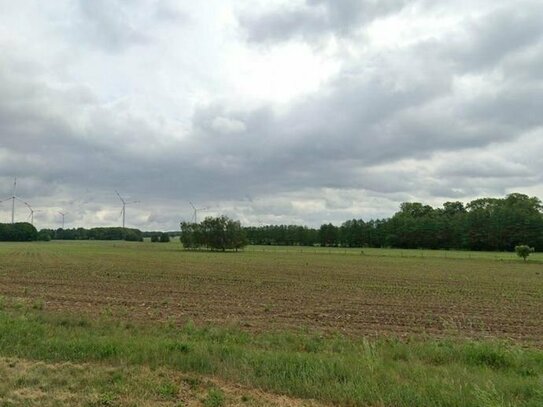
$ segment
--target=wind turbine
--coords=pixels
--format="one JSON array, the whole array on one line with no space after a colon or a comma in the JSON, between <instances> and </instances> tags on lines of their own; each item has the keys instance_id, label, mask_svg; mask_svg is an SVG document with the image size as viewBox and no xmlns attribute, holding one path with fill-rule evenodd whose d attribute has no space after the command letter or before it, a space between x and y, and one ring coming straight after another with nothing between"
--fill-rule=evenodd
<instances>
[{"instance_id":1,"label":"wind turbine","mask_svg":"<svg viewBox=\"0 0 543 407\"><path fill-rule=\"evenodd\" d=\"M189 201L189 203L193 209L194 210L193 217L194 223L197 223L197 215L199 211L205 211L209 209L208 207L200 208L196 208L193 203Z\"/></svg>"},{"instance_id":2,"label":"wind turbine","mask_svg":"<svg viewBox=\"0 0 543 407\"><path fill-rule=\"evenodd\" d=\"M41 210L34 210L31 206L31 205L26 202L23 203L26 205L30 212L29 217L30 220L32 225L33 225L34 215L35 212L41 212Z\"/></svg>"},{"instance_id":3,"label":"wind turbine","mask_svg":"<svg viewBox=\"0 0 543 407\"><path fill-rule=\"evenodd\" d=\"M11 200L12 202L11 223L15 223L15 201L17 200L23 203L28 206L30 205L15 195L16 189L16 176L14 179L12 196L3 200L0 200L0 203L3 202Z\"/></svg>"},{"instance_id":4,"label":"wind turbine","mask_svg":"<svg viewBox=\"0 0 543 407\"><path fill-rule=\"evenodd\" d=\"M116 189L115 191L122 203L122 208L121 212L122 216L122 224L123 230L125 227L126 207L127 204L132 204L141 202L139 201L132 201L126 202Z\"/></svg>"},{"instance_id":5,"label":"wind turbine","mask_svg":"<svg viewBox=\"0 0 543 407\"><path fill-rule=\"evenodd\" d=\"M59 211L58 213L62 216L62 228L64 231L65 221L65 216L66 214Z\"/></svg>"}]
</instances>

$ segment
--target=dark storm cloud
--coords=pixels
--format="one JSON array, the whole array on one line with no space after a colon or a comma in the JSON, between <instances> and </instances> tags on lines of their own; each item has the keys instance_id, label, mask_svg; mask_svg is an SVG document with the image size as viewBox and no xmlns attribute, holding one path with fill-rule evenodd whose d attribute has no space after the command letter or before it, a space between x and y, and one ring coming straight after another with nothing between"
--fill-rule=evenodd
<instances>
[{"instance_id":1,"label":"dark storm cloud","mask_svg":"<svg viewBox=\"0 0 543 407\"><path fill-rule=\"evenodd\" d=\"M540 188L543 151L541 114L543 73L542 4L527 1L520 8L516 2L506 2L457 23L447 35L427 37L400 47L369 47L356 56L339 55L342 63L336 74L317 89L277 109L272 103L238 103L236 96L197 103L182 130L176 117L164 117L121 98L112 99L67 74L65 81L47 76L48 68L21 47L7 47L0 56L0 198L9 193L12 175L21 177L21 194L46 206L69 207L73 221L106 224L118 220L116 189L144 204L130 209L133 223L145 228L175 228L180 216L190 217L190 209L178 210L188 199L209 204L216 213L224 212L249 222L336 222L355 216L389 216L401 200L461 199L484 194L501 194L520 186ZM286 12L280 10L260 16L243 14L242 23L252 41L270 42L301 38L310 44L331 33L352 45L359 39L357 30L365 24L420 2L307 1L301 9ZM132 46L148 46L154 33L141 29L153 21L186 23L185 14L166 2L145 3L145 18L126 2L80 2L81 34L89 44L115 53ZM55 222L54 213L43 215L44 221ZM79 38L66 40L71 47L78 46ZM100 212L105 205L112 210Z\"/></svg>"},{"instance_id":2,"label":"dark storm cloud","mask_svg":"<svg viewBox=\"0 0 543 407\"><path fill-rule=\"evenodd\" d=\"M296 37L301 37L309 39L314 39L326 34L331 33L340 36L345 36L376 18L384 16L391 13L400 11L408 1L404 0L306 0L302 7L292 10L277 10L261 15L247 14L240 19L247 32L249 40L257 42L281 41Z\"/></svg>"},{"instance_id":3,"label":"dark storm cloud","mask_svg":"<svg viewBox=\"0 0 543 407\"><path fill-rule=\"evenodd\" d=\"M532 1L520 1L520 2L500 7L487 13L481 18L467 23L465 29L457 33L450 41L450 45L442 49L451 57L463 68L471 71L475 70L492 69L508 55L521 53L524 49L538 43L542 39L543 33L541 26L543 19L543 7L540 2Z\"/></svg>"}]
</instances>

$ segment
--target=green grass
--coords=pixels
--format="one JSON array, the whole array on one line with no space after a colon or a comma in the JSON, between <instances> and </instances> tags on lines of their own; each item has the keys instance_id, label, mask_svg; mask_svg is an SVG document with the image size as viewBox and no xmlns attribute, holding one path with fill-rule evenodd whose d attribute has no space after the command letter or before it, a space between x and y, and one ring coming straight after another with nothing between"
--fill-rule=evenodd
<instances>
[{"instance_id":1,"label":"green grass","mask_svg":"<svg viewBox=\"0 0 543 407\"><path fill-rule=\"evenodd\" d=\"M420 258L471 259L501 260L522 261L514 252L479 252L454 250L402 249L380 248L352 248L330 247L284 246L250 245L243 250L249 253L286 253L352 255L376 256L381 257ZM37 245L41 247L47 246L55 250L60 247L64 250L74 250L88 248L100 248L101 252L105 247L116 248L128 248L136 245L145 249L160 252L178 251L181 247L178 237L174 238L168 243L151 243L148 238L142 243L119 241L106 242L102 241L61 241L26 243L17 243L0 242L0 254L25 246L32 246ZM529 256L528 261L538 263L543 262L543 252L539 253L533 253Z\"/></svg>"},{"instance_id":2,"label":"green grass","mask_svg":"<svg viewBox=\"0 0 543 407\"><path fill-rule=\"evenodd\" d=\"M309 254L360 255L385 257L424 258L463 259L474 260L479 259L496 260L523 261L514 252L481 252L453 250L405 249L377 248L352 248L330 247L281 246L257 246L247 246L244 250L250 252L295 253ZM539 263L543 262L543 253L532 253L528 259L530 261ZM180 242L173 242L178 244Z\"/></svg>"},{"instance_id":3,"label":"green grass","mask_svg":"<svg viewBox=\"0 0 543 407\"><path fill-rule=\"evenodd\" d=\"M0 312L0 355L49 362L97 362L115 366L136 366L163 367L217 377L247 386L302 398L312 398L342 405L381 406L543 406L543 351L497 341L473 341L422 339L381 339L373 340L283 332L252 334L234 329L211 327L197 327L192 323L180 328L168 326L134 326L112 321L91 322L79 319L62 318L30 310ZM175 387L165 382L155 392L165 400L175 397ZM222 405L220 391L210 391L204 405Z\"/></svg>"}]
</instances>

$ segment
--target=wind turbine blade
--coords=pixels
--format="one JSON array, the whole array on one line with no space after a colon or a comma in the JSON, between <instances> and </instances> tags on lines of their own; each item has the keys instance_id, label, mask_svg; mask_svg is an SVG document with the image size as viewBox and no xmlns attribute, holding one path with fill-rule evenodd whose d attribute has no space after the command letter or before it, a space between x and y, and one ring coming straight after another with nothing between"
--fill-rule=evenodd
<instances>
[{"instance_id":1,"label":"wind turbine blade","mask_svg":"<svg viewBox=\"0 0 543 407\"><path fill-rule=\"evenodd\" d=\"M116 193L119 198L123 203L124 204L125 202L123 198L121 196L117 190L115 190Z\"/></svg>"},{"instance_id":2,"label":"wind turbine blade","mask_svg":"<svg viewBox=\"0 0 543 407\"><path fill-rule=\"evenodd\" d=\"M30 207L30 205L25 201L18 197L14 196L15 199L21 202L28 207Z\"/></svg>"},{"instance_id":3,"label":"wind turbine blade","mask_svg":"<svg viewBox=\"0 0 543 407\"><path fill-rule=\"evenodd\" d=\"M32 215L34 211L32 208L28 203L24 202L24 203L27 207L29 210Z\"/></svg>"}]
</instances>

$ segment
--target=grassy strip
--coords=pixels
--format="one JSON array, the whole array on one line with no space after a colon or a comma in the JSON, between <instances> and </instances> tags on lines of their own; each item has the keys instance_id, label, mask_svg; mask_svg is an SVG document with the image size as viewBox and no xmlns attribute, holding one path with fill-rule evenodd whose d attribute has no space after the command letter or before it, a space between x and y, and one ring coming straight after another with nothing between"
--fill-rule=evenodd
<instances>
[{"instance_id":1,"label":"grassy strip","mask_svg":"<svg viewBox=\"0 0 543 407\"><path fill-rule=\"evenodd\" d=\"M437 258L498 261L507 261L519 263L524 263L514 252L451 250L439 249L435 250L425 249L366 248L291 246L250 245L243 249L246 254L280 253L311 255L312 254L343 255L403 258ZM174 252L179 253L188 253L183 250L180 241L176 238L167 244L156 245L148 240L144 243L119 241L65 241L59 240L48 242L0 242L0 254L4 254L14 250L26 249L55 252L60 252L83 253L99 249L101 254L108 253L116 253L121 249L142 251L156 253ZM530 255L527 263L543 264L543 253L537 252ZM187 251L193 253L208 254L212 253L206 250L198 251ZM213 254L215 258L217 253Z\"/></svg>"},{"instance_id":2,"label":"grassy strip","mask_svg":"<svg viewBox=\"0 0 543 407\"><path fill-rule=\"evenodd\" d=\"M0 403L1 407L30 406L84 406L88 407L123 406L157 406L172 407L200 401L205 406L219 406L236 404L239 400L248 400L247 406L274 405L263 400L256 399L248 394L226 393L212 382L201 380L196 377L178 374L166 369L153 370L142 366L122 366L112 367L96 363L75 364L69 363L50 364L39 361L35 362L16 358L0 358Z\"/></svg>"},{"instance_id":3,"label":"grassy strip","mask_svg":"<svg viewBox=\"0 0 543 407\"><path fill-rule=\"evenodd\" d=\"M76 363L97 361L123 365L144 365L152 368L163 367L215 376L248 386L303 398L309 398L346 405L381 406L543 406L543 352L535 349L526 349L500 342L418 340L406 341L387 339L373 341L320 336L309 334L272 333L252 335L233 329L194 326L189 324L181 328L171 326L155 327L137 327L110 321L90 322L84 319L63 318L38 312L24 312L0 311L0 355L52 362L67 361Z\"/></svg>"},{"instance_id":4,"label":"grassy strip","mask_svg":"<svg viewBox=\"0 0 543 407\"><path fill-rule=\"evenodd\" d=\"M232 385L217 380L203 377L198 375L181 373L172 369L162 368L156 369L138 365L130 366L119 365L113 366L103 363L49 363L16 358L0 358L0 406L5 407L28 406L53 407L66 406L101 407L180 407L184 406L219 407L320 407L320 403L313 401L294 399Z\"/></svg>"}]
</instances>

